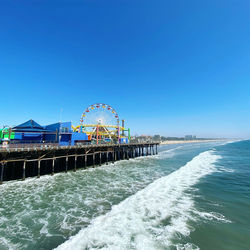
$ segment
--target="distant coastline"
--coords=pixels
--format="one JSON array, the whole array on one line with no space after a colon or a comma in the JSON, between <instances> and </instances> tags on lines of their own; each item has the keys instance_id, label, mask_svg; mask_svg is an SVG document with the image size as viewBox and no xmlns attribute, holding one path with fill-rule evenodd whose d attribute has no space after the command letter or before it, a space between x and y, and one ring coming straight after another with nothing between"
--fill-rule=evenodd
<instances>
[{"instance_id":1,"label":"distant coastline","mask_svg":"<svg viewBox=\"0 0 250 250\"><path fill-rule=\"evenodd\" d=\"M191 143L199 143L212 142L221 141L219 140L213 139L209 140L209 139L207 140L172 140L160 142L160 145L174 144L178 144Z\"/></svg>"}]
</instances>

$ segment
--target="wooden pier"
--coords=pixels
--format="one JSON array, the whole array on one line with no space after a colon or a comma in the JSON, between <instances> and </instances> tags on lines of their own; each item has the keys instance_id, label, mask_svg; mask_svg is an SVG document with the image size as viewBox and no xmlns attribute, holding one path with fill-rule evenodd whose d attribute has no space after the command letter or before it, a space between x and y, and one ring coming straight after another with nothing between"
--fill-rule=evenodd
<instances>
[{"instance_id":1,"label":"wooden pier","mask_svg":"<svg viewBox=\"0 0 250 250\"><path fill-rule=\"evenodd\" d=\"M28 177L35 177L39 178L42 175L50 174L53 175L60 172L75 171L81 168L93 167L111 162L113 163L120 160L128 160L132 158L157 154L157 147L159 143L139 143L134 144L123 144L101 145L87 145L67 146L45 145L41 145L37 146L27 145L24 147L13 147L5 149L0 149L0 185L5 181L14 180L24 180Z\"/></svg>"}]
</instances>

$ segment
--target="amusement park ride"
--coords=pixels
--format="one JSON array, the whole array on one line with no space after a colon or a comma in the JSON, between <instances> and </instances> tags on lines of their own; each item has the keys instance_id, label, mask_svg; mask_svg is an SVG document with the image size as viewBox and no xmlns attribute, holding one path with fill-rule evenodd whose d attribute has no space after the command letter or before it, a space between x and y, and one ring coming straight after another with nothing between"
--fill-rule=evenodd
<instances>
[{"instance_id":1,"label":"amusement park ride","mask_svg":"<svg viewBox=\"0 0 250 250\"><path fill-rule=\"evenodd\" d=\"M125 129L124 124L124 120L122 120L122 126L120 126L120 121L119 116L115 109L111 106L103 103L98 103L91 105L83 112L80 120L80 124L76 126L72 126L74 132L83 133L87 134L89 138L97 144L102 143L107 143L111 142L116 143L126 143L130 138L130 129Z\"/></svg>"}]
</instances>

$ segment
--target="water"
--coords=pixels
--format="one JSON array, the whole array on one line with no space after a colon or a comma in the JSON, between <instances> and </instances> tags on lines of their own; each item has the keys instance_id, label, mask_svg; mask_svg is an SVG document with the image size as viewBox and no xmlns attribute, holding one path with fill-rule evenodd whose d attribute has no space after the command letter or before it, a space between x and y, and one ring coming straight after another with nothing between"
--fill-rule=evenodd
<instances>
[{"instance_id":1,"label":"water","mask_svg":"<svg viewBox=\"0 0 250 250\"><path fill-rule=\"evenodd\" d=\"M209 143L161 146L159 155L155 156L143 157L90 169L73 172L58 174L54 176L44 176L39 179L29 178L23 182L18 181L8 182L0 187L0 249L148 249L249 249L250 243L250 228L248 224L250 220L250 141L227 143Z\"/></svg>"}]
</instances>

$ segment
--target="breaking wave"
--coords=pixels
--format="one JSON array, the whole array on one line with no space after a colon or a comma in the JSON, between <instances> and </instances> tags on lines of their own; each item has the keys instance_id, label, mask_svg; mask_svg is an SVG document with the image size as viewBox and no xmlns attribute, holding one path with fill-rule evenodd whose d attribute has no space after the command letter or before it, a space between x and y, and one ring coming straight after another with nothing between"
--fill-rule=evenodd
<instances>
[{"instance_id":1,"label":"breaking wave","mask_svg":"<svg viewBox=\"0 0 250 250\"><path fill-rule=\"evenodd\" d=\"M112 206L111 211L92 220L89 226L81 230L79 233L72 237L61 245L57 247L58 250L71 249L162 249L174 245L172 239L177 236L188 236L193 229L188 225L188 220L195 220L194 215L211 219L219 219L224 220L226 219L215 214L203 213L199 213L195 210L191 192L193 186L203 177L216 171L215 163L220 157L212 151L206 151L195 157L184 166L166 176L156 180L145 188L126 199L117 205ZM181 246L175 245L180 250Z\"/></svg>"}]
</instances>

